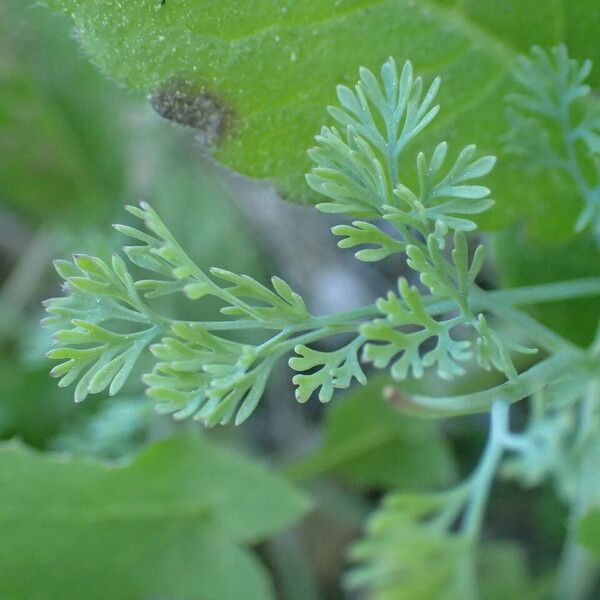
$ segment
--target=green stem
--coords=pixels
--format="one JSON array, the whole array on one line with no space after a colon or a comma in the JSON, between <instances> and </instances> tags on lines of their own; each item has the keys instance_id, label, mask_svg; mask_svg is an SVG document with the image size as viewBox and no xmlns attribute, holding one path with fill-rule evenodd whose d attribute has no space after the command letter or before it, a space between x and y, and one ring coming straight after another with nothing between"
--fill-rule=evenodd
<instances>
[{"instance_id":1,"label":"green stem","mask_svg":"<svg viewBox=\"0 0 600 600\"><path fill-rule=\"evenodd\" d=\"M582 352L582 350L562 337L551 329L544 326L535 319L504 302L497 301L493 294L482 292L476 290L474 294L474 301L497 316L508 320L530 336L533 341L544 347L550 352L559 352L567 350L575 352Z\"/></svg>"},{"instance_id":2,"label":"green stem","mask_svg":"<svg viewBox=\"0 0 600 600\"><path fill-rule=\"evenodd\" d=\"M278 352L284 350L291 350L296 346L300 344L306 344L340 333L356 333L356 326L340 325L338 326L334 326L324 327L320 329L278 342L272 348L272 352Z\"/></svg>"},{"instance_id":3,"label":"green stem","mask_svg":"<svg viewBox=\"0 0 600 600\"><path fill-rule=\"evenodd\" d=\"M591 187L579 163L575 146L575 142L574 131L572 127L568 104L564 104L559 117L559 121L566 149L565 170L570 174L578 189L585 203L587 213L600 203L600 186Z\"/></svg>"},{"instance_id":4,"label":"green stem","mask_svg":"<svg viewBox=\"0 0 600 600\"><path fill-rule=\"evenodd\" d=\"M600 481L597 467L600 456L600 444L598 440L600 425L596 412L600 399L600 381L596 378L589 382L586 394L581 403L583 412L574 445L574 450L580 458L576 495L572 503L568 530L558 574L556 600L586 600L590 598L598 577L598 560L579 544L577 538L577 521L593 506L598 504Z\"/></svg>"},{"instance_id":5,"label":"green stem","mask_svg":"<svg viewBox=\"0 0 600 600\"><path fill-rule=\"evenodd\" d=\"M537 304L584 297L600 296L600 277L576 279L562 282L535 285L502 290L485 291L477 289L478 300L483 308L496 302L512 306ZM335 324L348 323L376 316L380 314L376 304L371 304L356 309L312 318L298 325L298 329L313 329ZM208 330L265 329L282 329L281 323L265 323L252 320L227 320L210 322L202 321L198 323ZM456 306L452 300L437 300L430 296L426 296L423 300L429 314L434 315L450 311ZM503 309L498 308L498 313Z\"/></svg>"},{"instance_id":6,"label":"green stem","mask_svg":"<svg viewBox=\"0 0 600 600\"><path fill-rule=\"evenodd\" d=\"M590 277L536 285L484 292L485 295L495 300L513 305L527 305L594 296L600 296L600 277Z\"/></svg>"},{"instance_id":7,"label":"green stem","mask_svg":"<svg viewBox=\"0 0 600 600\"><path fill-rule=\"evenodd\" d=\"M467 483L469 487L469 501L466 508L459 535L464 536L470 544L471 550L465 557L459 568L458 575L462 580L462 589L466 590L468 598L479 598L479 589L476 564L476 551L475 547L480 537L486 507L494 478L504 452L503 442L508 432L509 420L509 405L503 401L496 401L492 406L490 418L490 432L486 446L480 462L475 471Z\"/></svg>"},{"instance_id":8,"label":"green stem","mask_svg":"<svg viewBox=\"0 0 600 600\"><path fill-rule=\"evenodd\" d=\"M197 321L196 323L204 329L208 331L231 331L240 330L263 329L267 328L267 326L260 323L254 320L243 320L210 321ZM271 329L280 329L280 327L269 327Z\"/></svg>"},{"instance_id":9,"label":"green stem","mask_svg":"<svg viewBox=\"0 0 600 600\"><path fill-rule=\"evenodd\" d=\"M538 363L512 380L486 390L463 395L444 397L439 397L419 395L411 395L407 409L413 408L419 414L436 417L461 415L474 413L487 412L497 399L512 404L543 388L550 381L554 381L567 372L573 373L581 368L581 354L567 351L556 354Z\"/></svg>"},{"instance_id":10,"label":"green stem","mask_svg":"<svg viewBox=\"0 0 600 600\"><path fill-rule=\"evenodd\" d=\"M462 526L462 531L472 542L476 542L480 534L485 508L495 474L504 450L504 439L508 432L509 405L505 401L497 400L492 406L490 419L491 425L487 444L481 461L471 479L471 501L466 511Z\"/></svg>"},{"instance_id":11,"label":"green stem","mask_svg":"<svg viewBox=\"0 0 600 600\"><path fill-rule=\"evenodd\" d=\"M565 546L561 560L558 578L557 592L556 596L557 600L587 600L591 598L590 594L594 588L598 573L598 568L597 561L584 549L577 542L571 528ZM575 520L575 514L573 514L573 520Z\"/></svg>"},{"instance_id":12,"label":"green stem","mask_svg":"<svg viewBox=\"0 0 600 600\"><path fill-rule=\"evenodd\" d=\"M581 167L578 159L575 145L576 133L572 126L569 108L569 102L563 102L559 109L557 116L566 151L566 156L562 161L563 169L570 175L579 191L585 204L583 212L580 215L576 224L577 230L581 230L592 221L593 230L597 241L600 245L600 223L594 213L600 206L600 182L596 181L596 186L592 187L589 182Z\"/></svg>"}]
</instances>

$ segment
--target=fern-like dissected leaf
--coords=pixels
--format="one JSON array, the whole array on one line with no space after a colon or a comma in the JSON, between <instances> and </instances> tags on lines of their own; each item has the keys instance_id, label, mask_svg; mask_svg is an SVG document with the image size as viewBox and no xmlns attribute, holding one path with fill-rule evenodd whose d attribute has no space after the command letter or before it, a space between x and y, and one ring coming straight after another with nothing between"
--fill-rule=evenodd
<instances>
[{"instance_id":1,"label":"fern-like dissected leaf","mask_svg":"<svg viewBox=\"0 0 600 600\"><path fill-rule=\"evenodd\" d=\"M585 82L592 69L592 62L588 59L581 64L576 60L570 58L566 46L560 44L549 53L535 45L531 51L531 57L520 57L513 75L523 89L524 93L517 93L510 96L511 103L526 111L560 119L565 107L577 99L586 96L590 91L590 87Z\"/></svg>"},{"instance_id":2,"label":"fern-like dissected leaf","mask_svg":"<svg viewBox=\"0 0 600 600\"><path fill-rule=\"evenodd\" d=\"M404 241L396 239L383 231L377 226L371 223L363 221L353 221L351 225L339 225L332 228L333 234L345 238L338 242L338 247L343 248L351 248L362 245L375 246L371 248L364 248L359 250L355 253L355 257L360 260L366 262L373 262L381 260L394 253L401 253L406 249L406 245Z\"/></svg>"},{"instance_id":3,"label":"fern-like dissected leaf","mask_svg":"<svg viewBox=\"0 0 600 600\"><path fill-rule=\"evenodd\" d=\"M144 382L149 386L148 394L159 401L157 408L160 412L174 413L175 418L181 419L192 416L210 426L228 422L235 416L236 425L242 422L252 414L262 395L277 355L260 358L254 347L224 339L211 334L198 323L176 323L171 330L178 337L168 337L150 349L159 360L153 372L144 377Z\"/></svg>"},{"instance_id":4,"label":"fern-like dissected leaf","mask_svg":"<svg viewBox=\"0 0 600 600\"><path fill-rule=\"evenodd\" d=\"M141 231L130 226L116 225L117 230L142 243L123 248L132 263L150 273L150 278L134 280L122 259L114 255L111 266L96 257L75 254L74 261L56 261L56 269L65 280L66 297L51 299L46 304L49 315L43 323L55 332L56 348L49 353L50 357L63 361L51 373L62 377L60 385L67 385L79 379L74 398L80 402L90 393L98 393L107 388L112 395L123 386L141 352L160 336L171 333L150 348L158 361L152 373L143 377L150 395L159 400L158 411L174 413L177 418L193 416L210 425L227 422L235 416L236 424L245 420L257 406L276 359L295 345L292 341L286 347L285 340L297 329L302 330L312 319L302 299L281 279L273 277L271 290L249 277L218 269L205 273L185 253L159 217L148 204L143 203L138 207L128 207L129 212L143 221L148 231ZM182 292L195 301L209 295L223 301L222 312L230 317L229 321L199 323L182 323L163 317L152 310L148 304L155 297ZM240 327L280 331L271 340L258 346L245 345L209 331L234 330Z\"/></svg>"},{"instance_id":5,"label":"fern-like dissected leaf","mask_svg":"<svg viewBox=\"0 0 600 600\"><path fill-rule=\"evenodd\" d=\"M487 187L470 183L473 180L485 176L493 169L496 159L492 156L485 156L475 159L476 145L469 145L460 152L454 164L445 175L440 174L447 155L447 144L443 142L436 147L429 162L423 153L417 155L417 170L419 182L419 193L415 194L408 188L400 184L394 193L410 207L416 214L421 213L434 222L442 221L450 230L472 231L478 227L475 223L463 216L478 214L490 208L495 202L489 197L490 191Z\"/></svg>"},{"instance_id":6,"label":"fern-like dissected leaf","mask_svg":"<svg viewBox=\"0 0 600 600\"><path fill-rule=\"evenodd\" d=\"M416 377L421 377L427 367L436 366L438 374L446 380L464 374L464 368L459 364L471 358L469 341L452 339L451 330L464 322L462 318L455 318L444 321L437 321L426 312L420 293L415 287L410 288L405 278L400 278L398 286L400 297L390 292L386 299L380 299L377 304L379 310L385 315L387 319L377 319L364 325L361 330L361 334L370 341L364 347L363 358L378 368L387 368L391 362L391 375L398 380L404 380L411 372ZM425 344L431 340L435 342L431 349L424 349Z\"/></svg>"},{"instance_id":7,"label":"fern-like dissected leaf","mask_svg":"<svg viewBox=\"0 0 600 600\"><path fill-rule=\"evenodd\" d=\"M483 264L484 258L484 248L480 244L476 249L469 265L466 236L460 231L456 231L454 237L454 247L451 253L451 263L448 264L442 252L439 239L435 233L428 235L426 245L411 245L406 248L408 266L419 274L420 281L429 289L432 295L441 298L454 298L459 306L466 312L468 294Z\"/></svg>"},{"instance_id":8,"label":"fern-like dissected leaf","mask_svg":"<svg viewBox=\"0 0 600 600\"><path fill-rule=\"evenodd\" d=\"M396 239L374 224L358 221L350 225L334 226L333 233L345 237L338 245L344 248L367 244L375 247L357 251L357 259L368 261L379 260L395 252L403 252L407 244L413 241L414 229L423 237L434 231L442 238L449 229L471 231L477 227L469 216L483 212L493 204L487 188L470 182L487 174L494 166L495 158L490 156L475 158L475 145L463 149L447 173L441 174L448 150L446 142L439 143L428 162L423 152L418 154L416 164L420 190L416 194L402 183L398 173L398 159L406 146L437 114L439 106L431 107L439 86L439 78L435 79L422 100L423 85L420 77L414 78L410 61L405 64L399 77L394 61L390 58L381 69L381 82L367 69L360 69L360 80L353 90L344 86L338 86L339 107L330 107L329 112L344 130L340 132L334 127L324 127L316 139L318 145L309 152L316 165L307 177L308 184L330 201L316 205L321 211L370 218L384 217L399 227L400 239Z\"/></svg>"},{"instance_id":9,"label":"fern-like dissected leaf","mask_svg":"<svg viewBox=\"0 0 600 600\"><path fill-rule=\"evenodd\" d=\"M252 278L246 275L240 275L221 269L212 268L210 272L214 277L232 284L230 287L224 288L228 294L243 302L222 309L223 314L250 317L266 323L282 323L286 325L306 321L311 317L307 310L303 300L284 280L274 276L271 281L274 291L270 290ZM202 283L188 285L185 289L186 294L192 299L199 297L198 293L202 294ZM252 300L253 305L245 301Z\"/></svg>"},{"instance_id":10,"label":"fern-like dissected leaf","mask_svg":"<svg viewBox=\"0 0 600 600\"><path fill-rule=\"evenodd\" d=\"M584 206L575 227L579 232L590 225L600 241L600 99L592 94L586 80L593 66L589 59L581 63L570 57L565 46L561 45L548 52L533 46L530 57L520 57L514 71L514 76L521 88L522 92L509 95L507 99L511 107L507 112L510 127L507 137L507 150L520 156L525 162L538 169L559 170L571 178L583 198Z\"/></svg>"},{"instance_id":11,"label":"fern-like dissected leaf","mask_svg":"<svg viewBox=\"0 0 600 600\"><path fill-rule=\"evenodd\" d=\"M495 158L491 156L476 157L476 146L466 146L447 169L448 145L444 142L437 144L429 160L422 151L416 157L417 192L402 182L398 172L399 156L406 146L437 114L438 107L430 108L440 83L437 78L422 100L422 81L413 77L412 66L406 62L400 77L391 58L382 68L380 81L369 70L361 69L360 80L353 90L343 86L338 88L339 107L330 107L330 114L345 130L345 138L337 129L325 127L316 139L318 146L310 152L317 165L308 177L309 184L317 191L328 197L330 201L317 206L323 211L385 219L396 232L370 221L354 221L349 225L336 225L331 232L344 238L337 245L343 248L362 247L355 254L360 261L377 261L396 253L406 253L408 266L416 272L433 297L454 300L459 317L440 322L430 317L420 304L420 294L401 281L399 298L392 294L377 304L386 319L376 319L362 327L362 334L368 341L362 355L381 369L390 366L394 378L405 379L410 372L419 378L427 367L435 366L441 377L450 378L464 373L462 363L471 357L469 341L453 339L452 330L459 325L470 327L477 340L477 355L481 365L498 368L510 378L517 376L508 351L515 348L490 328L482 315L476 315L470 305L470 293L484 261L484 248L480 244L470 258L466 235L478 227L471 217L491 208L490 189L475 182L494 168Z\"/></svg>"},{"instance_id":12,"label":"fern-like dissected leaf","mask_svg":"<svg viewBox=\"0 0 600 600\"><path fill-rule=\"evenodd\" d=\"M293 377L293 382L296 386L296 397L298 401L303 403L307 401L315 390L319 390L318 399L324 403L330 401L336 388L348 388L353 378L364 385L366 381L366 377L359 363L358 354L360 348L364 342L363 338L358 337L347 345L335 351L323 352L312 349L304 345L298 345L294 350L297 356L292 357L289 361L290 368L301 372L317 369L309 374L298 374Z\"/></svg>"},{"instance_id":13,"label":"fern-like dissected leaf","mask_svg":"<svg viewBox=\"0 0 600 600\"><path fill-rule=\"evenodd\" d=\"M302 299L285 281L276 277L272 278L273 292L247 275L240 275L221 269L213 268L207 273L198 267L187 255L174 238L155 211L143 201L139 207L127 207L128 211L142 220L154 237L129 226L115 225L116 230L144 243L140 246L125 246L124 251L135 264L162 277L159 279L145 279L137 282L136 286L145 292L145 297L152 298L171 293L182 291L193 301L209 295L217 297L227 305L222 308L223 315L243 316L265 324L281 324L286 325L307 320L310 316ZM231 286L222 286L219 281L225 282Z\"/></svg>"},{"instance_id":14,"label":"fern-like dissected leaf","mask_svg":"<svg viewBox=\"0 0 600 600\"><path fill-rule=\"evenodd\" d=\"M426 600L437 598L447 600L468 600L472 599L468 586L468 581L461 577L461 564L471 550L469 540L457 535L449 535L447 531L436 524L435 517L452 499L449 494L395 495L388 496L383 505L370 520L366 538L354 544L351 550L351 558L358 563L347 576L348 587L369 590L371 597L377 600Z\"/></svg>"},{"instance_id":15,"label":"fern-like dissected leaf","mask_svg":"<svg viewBox=\"0 0 600 600\"><path fill-rule=\"evenodd\" d=\"M137 292L134 282L123 261L115 255L110 266L98 258L85 255L74 255L73 262L56 260L55 265L60 275L64 277L67 296L46 301L46 309L50 316L43 320L43 324L54 332L54 342L58 347L48 352L48 357L64 361L52 370L51 375L61 377L60 386L67 386L79 379L75 392L75 401L80 402L90 393L98 393L108 388L112 396L122 388L141 353L165 328L166 321L151 311L142 301ZM108 321L112 329L100 326ZM115 329L115 322L121 325Z\"/></svg>"},{"instance_id":16,"label":"fern-like dissected leaf","mask_svg":"<svg viewBox=\"0 0 600 600\"><path fill-rule=\"evenodd\" d=\"M578 424L576 403L585 395L585 385L580 377L571 377L562 382L559 386L554 385L533 395L531 402L531 416L527 426L522 432L510 434L510 444L514 454L504 460L501 469L501 476L516 480L523 486L531 487L540 485L551 477L562 497L570 502L576 501L577 471L573 467L573 439L577 438L576 432Z\"/></svg>"},{"instance_id":17,"label":"fern-like dissected leaf","mask_svg":"<svg viewBox=\"0 0 600 600\"><path fill-rule=\"evenodd\" d=\"M376 261L395 253L406 253L408 265L418 273L421 281L435 297L454 299L463 317L458 321L450 320L444 325L428 317L420 322L415 303L420 296L401 281L401 300L392 295L377 305L388 318L378 319L362 328L363 335L372 342L365 346L363 357L382 369L392 363L392 375L403 380L410 372L420 377L426 367L436 365L441 376L449 378L465 372L459 363L469 358L469 342L454 340L449 332L458 324L467 324L484 329L469 309L469 292L483 264L484 248L478 246L469 264L467 242L464 234L477 228L470 217L486 210L493 204L488 188L471 182L488 174L496 162L492 156L476 158L474 145L465 147L450 167L444 172L448 151L446 142L439 143L428 160L422 152L417 155L416 168L419 183L418 192L414 192L400 181L398 174L398 159L406 144L436 116L439 107L430 108L440 82L436 79L420 105L422 86L420 78L414 79L410 63L406 63L399 78L392 58L381 69L381 82L369 71L362 69L354 91L344 86L338 88L339 107L330 108L330 113L345 130L345 137L334 128L324 128L311 155L318 165L308 177L309 184L331 200L318 206L322 211L383 218L395 228L397 236L368 221L355 221L350 225L338 225L331 230L344 238L337 244L344 249L365 246L356 252L356 258L365 261ZM498 337L488 328L478 342L480 362L487 366L491 363L513 378L515 371ZM386 312L392 302L396 298L397 308L412 317L405 321ZM448 235L454 230L453 248L449 261L444 252ZM425 350L426 341L436 339L435 347ZM412 331L400 331L397 326L412 326ZM408 302L408 309L400 306Z\"/></svg>"},{"instance_id":18,"label":"fern-like dissected leaf","mask_svg":"<svg viewBox=\"0 0 600 600\"><path fill-rule=\"evenodd\" d=\"M368 261L380 260L393 253L401 253L418 238L425 239L432 235L437 239L440 247L444 246L444 239L450 230L468 232L475 230L478 225L468 217L487 211L495 202L489 197L490 191L487 187L470 183L473 179L485 176L491 171L495 163L495 157L489 156L474 159L476 149L474 145L464 148L447 174L439 175L447 153L447 145L442 143L437 146L428 165L424 154L420 152L417 158L417 170L419 178L419 190L418 195L400 182L391 191L397 202L393 204L386 204L381 207L381 216L396 228L399 238L393 237L374 224L356 220L351 226L341 225L333 228L332 233L346 237L337 244L343 248L354 247L360 245L375 245L374 249L359 250L356 254L357 259Z\"/></svg>"},{"instance_id":19,"label":"fern-like dissected leaf","mask_svg":"<svg viewBox=\"0 0 600 600\"><path fill-rule=\"evenodd\" d=\"M477 359L480 366L487 370L494 368L506 374L509 379L513 379L517 376L517 372L512 361L510 354L511 350L518 353L525 354L535 354L537 350L514 342L501 335L489 326L484 316L480 314L474 326L478 334L476 342L477 348Z\"/></svg>"},{"instance_id":20,"label":"fern-like dissected leaf","mask_svg":"<svg viewBox=\"0 0 600 600\"><path fill-rule=\"evenodd\" d=\"M372 72L365 68L360 68L360 80L353 90L345 86L338 86L337 93L340 106L329 107L330 114L342 129L341 133L336 127L323 127L316 139L319 145L308 153L317 165L307 177L308 184L319 193L329 198L329 202L316 205L321 211L332 213L346 213L354 216L371 218L383 214L383 205L393 204L392 192L398 182L398 163L400 154L409 142L430 123L439 110L439 106L432 106L441 80L436 78L423 97L423 82L420 77L414 78L412 64L407 60L399 77L394 59L390 58L381 68L381 84Z\"/></svg>"}]
</instances>

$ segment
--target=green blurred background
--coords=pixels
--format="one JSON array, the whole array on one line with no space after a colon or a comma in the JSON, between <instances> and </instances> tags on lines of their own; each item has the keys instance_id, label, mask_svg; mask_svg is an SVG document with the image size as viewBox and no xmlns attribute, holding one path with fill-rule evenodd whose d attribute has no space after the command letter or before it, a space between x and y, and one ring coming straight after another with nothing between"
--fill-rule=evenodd
<instances>
[{"instance_id":1,"label":"green blurred background","mask_svg":"<svg viewBox=\"0 0 600 600\"><path fill-rule=\"evenodd\" d=\"M122 463L152 441L188 430L259 458L276 469L286 469L290 478L305 485L315 500L315 511L297 528L256 548L276 585L277 597L294 600L347 598L339 582L346 566L345 547L360 534L364 520L386 490L442 487L468 471L478 456L487 430L484 418L469 418L438 425L407 420L379 400L386 379L374 377L371 385L324 412L315 402L301 408L294 400L289 371L282 365L258 411L244 427L203 432L200 425L155 415L136 376L119 399L92 397L81 406L73 405L71 389L59 389L47 374L52 365L44 356L51 342L38 323L42 315L41 300L60 294L59 280L51 268L51 261L77 250L107 256L121 244L110 224L127 220L123 205L149 200L200 266L218 266L266 280L272 273L285 277L303 294L315 312L347 309L370 301L392 286L402 266L388 261L377 271L338 251L328 229L330 224L310 208L281 203L269 186L229 174L205 156L191 132L162 120L143 98L100 76L78 47L67 18L20 0L4 0L0 6L0 440L17 440L42 451L81 455ZM547 488L524 492L512 485L500 484L492 500L488 537L518 539L531 553L531 567L542 572L559 550L564 522L563 510ZM171 308L181 317L197 315L196 308L184 302ZM23 556L23 574L35 567ZM368 412L360 407L371 401Z\"/></svg>"}]
</instances>

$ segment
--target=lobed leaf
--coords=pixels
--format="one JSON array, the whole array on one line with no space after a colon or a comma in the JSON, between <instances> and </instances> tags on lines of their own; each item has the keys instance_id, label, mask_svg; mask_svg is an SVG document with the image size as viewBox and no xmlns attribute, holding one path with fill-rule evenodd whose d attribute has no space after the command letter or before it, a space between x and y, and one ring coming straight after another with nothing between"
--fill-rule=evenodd
<instances>
[{"instance_id":1,"label":"lobed leaf","mask_svg":"<svg viewBox=\"0 0 600 600\"><path fill-rule=\"evenodd\" d=\"M111 467L99 462L39 454L11 443L0 448L0 520L4 534L0 542L1 573L0 594L3 598L50 598L108 600L126 600L159 594L169 597L203 597L222 600L275 598L262 564L245 546L266 538L296 522L308 509L307 499L279 477L249 459L218 448L198 435L183 435L151 445L125 466ZM24 564L30 576L23 577Z\"/></svg>"},{"instance_id":2,"label":"lobed leaf","mask_svg":"<svg viewBox=\"0 0 600 600\"><path fill-rule=\"evenodd\" d=\"M309 374L303 373L294 375L292 381L296 386L296 399L302 403L306 402L317 389L320 402L325 403L330 401L335 389L344 389L350 386L352 379L356 379L361 384L366 384L366 377L360 365L358 358L358 352L364 341L360 336L347 345L337 350L329 352L318 351L303 345L299 345L294 348L296 355L289 360L289 366L296 371L313 371Z\"/></svg>"},{"instance_id":3,"label":"lobed leaf","mask_svg":"<svg viewBox=\"0 0 600 600\"><path fill-rule=\"evenodd\" d=\"M368 341L363 350L363 358L378 368L386 368L391 364L390 372L395 380L405 380L411 372L417 378L422 377L426 368L435 366L439 375L446 380L464 374L464 368L459 364L470 358L470 342L466 340L454 340L450 334L451 330L463 321L459 317L438 322L427 313L418 290L414 287L410 287L405 279L401 278L398 285L399 297L390 292L385 300L379 299L377 306L386 319L377 319L362 326L361 333ZM425 344L431 340L433 348L425 349Z\"/></svg>"}]
</instances>

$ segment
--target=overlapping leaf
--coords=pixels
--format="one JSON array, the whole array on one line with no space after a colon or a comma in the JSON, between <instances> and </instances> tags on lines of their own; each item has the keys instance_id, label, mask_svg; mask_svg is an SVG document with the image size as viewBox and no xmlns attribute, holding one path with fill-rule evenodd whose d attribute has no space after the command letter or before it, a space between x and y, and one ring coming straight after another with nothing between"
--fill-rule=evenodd
<instances>
[{"instance_id":1,"label":"overlapping leaf","mask_svg":"<svg viewBox=\"0 0 600 600\"><path fill-rule=\"evenodd\" d=\"M0 543L0 595L4 598L51 598L107 600L127 600L158 595L171 598L201 597L214 600L236 600L241 597L262 600L273 597L272 588L260 563L243 545L261 540L294 523L306 510L308 501L285 482L249 460L217 448L196 435L170 439L149 447L129 465L116 468L88 460L59 458L37 454L13 445L5 446L0 452L0 520L4 534Z\"/></svg>"},{"instance_id":2,"label":"overlapping leaf","mask_svg":"<svg viewBox=\"0 0 600 600\"><path fill-rule=\"evenodd\" d=\"M53 330L57 347L49 353L49 357L65 361L53 369L52 375L62 376L60 386L79 380L75 390L75 401L81 401L90 393L98 393L107 388L112 395L122 388L142 351L158 337L170 333L177 337L166 337L151 349L158 360L153 372L144 377L149 394L160 401L159 411L174 413L178 419L193 415L209 425L228 422L235 416L236 424L244 421L257 406L275 362L284 350L271 353L268 344L257 347L242 344L222 335L209 333L212 323L174 321L155 312L148 303L165 294L184 293L193 301L211 295L222 302L221 312L233 318L213 325L218 330L234 330L239 326L260 329L281 329L282 340L288 336L287 328L311 319L301 297L279 278L272 278L273 291L247 276L213 268L208 275L190 259L152 208L144 202L140 207L128 207L129 212L143 221L148 233L130 226L116 225L117 230L142 244L124 247L124 252L134 265L150 273L151 278L134 280L123 260L115 254L110 266L99 258L75 254L73 261L56 261L55 266L65 281L66 296L50 300L45 304L50 315L43 323ZM232 285L220 286L218 279Z\"/></svg>"},{"instance_id":3,"label":"overlapping leaf","mask_svg":"<svg viewBox=\"0 0 600 600\"><path fill-rule=\"evenodd\" d=\"M304 199L308 196L303 177L310 164L304 152L324 121L323 107L332 102L336 83L353 84L358 67L378 68L390 54L401 61L411 57L418 72L442 72L447 83L438 96L444 117L420 134L423 147L433 148L441 139L446 139L458 149L475 140L485 152L497 151L497 139L503 132L503 99L512 86L508 72L518 54L526 52L533 43L548 47L565 41L574 55L599 60L596 32L600 22L595 0L548 4L541 12L535 5L511 0L507 6L470 0L463 2L432 2L353 0L315 2L304 0L279 4L266 0L244 5L232 0L213 2L172 1L149 3L137 0L110 6L90 0L54 0L49 4L70 14L86 52L101 70L121 82L152 95L159 111L182 122L206 124L222 123L217 157L228 166L254 177L273 179L287 198ZM487 226L499 227L515 217L548 221L549 213L543 210L553 189L543 184L529 205L522 207L523 170L503 162L489 183L502 202L485 219ZM546 228L549 237L564 227L557 215ZM591 85L599 84L596 73Z\"/></svg>"}]
</instances>

